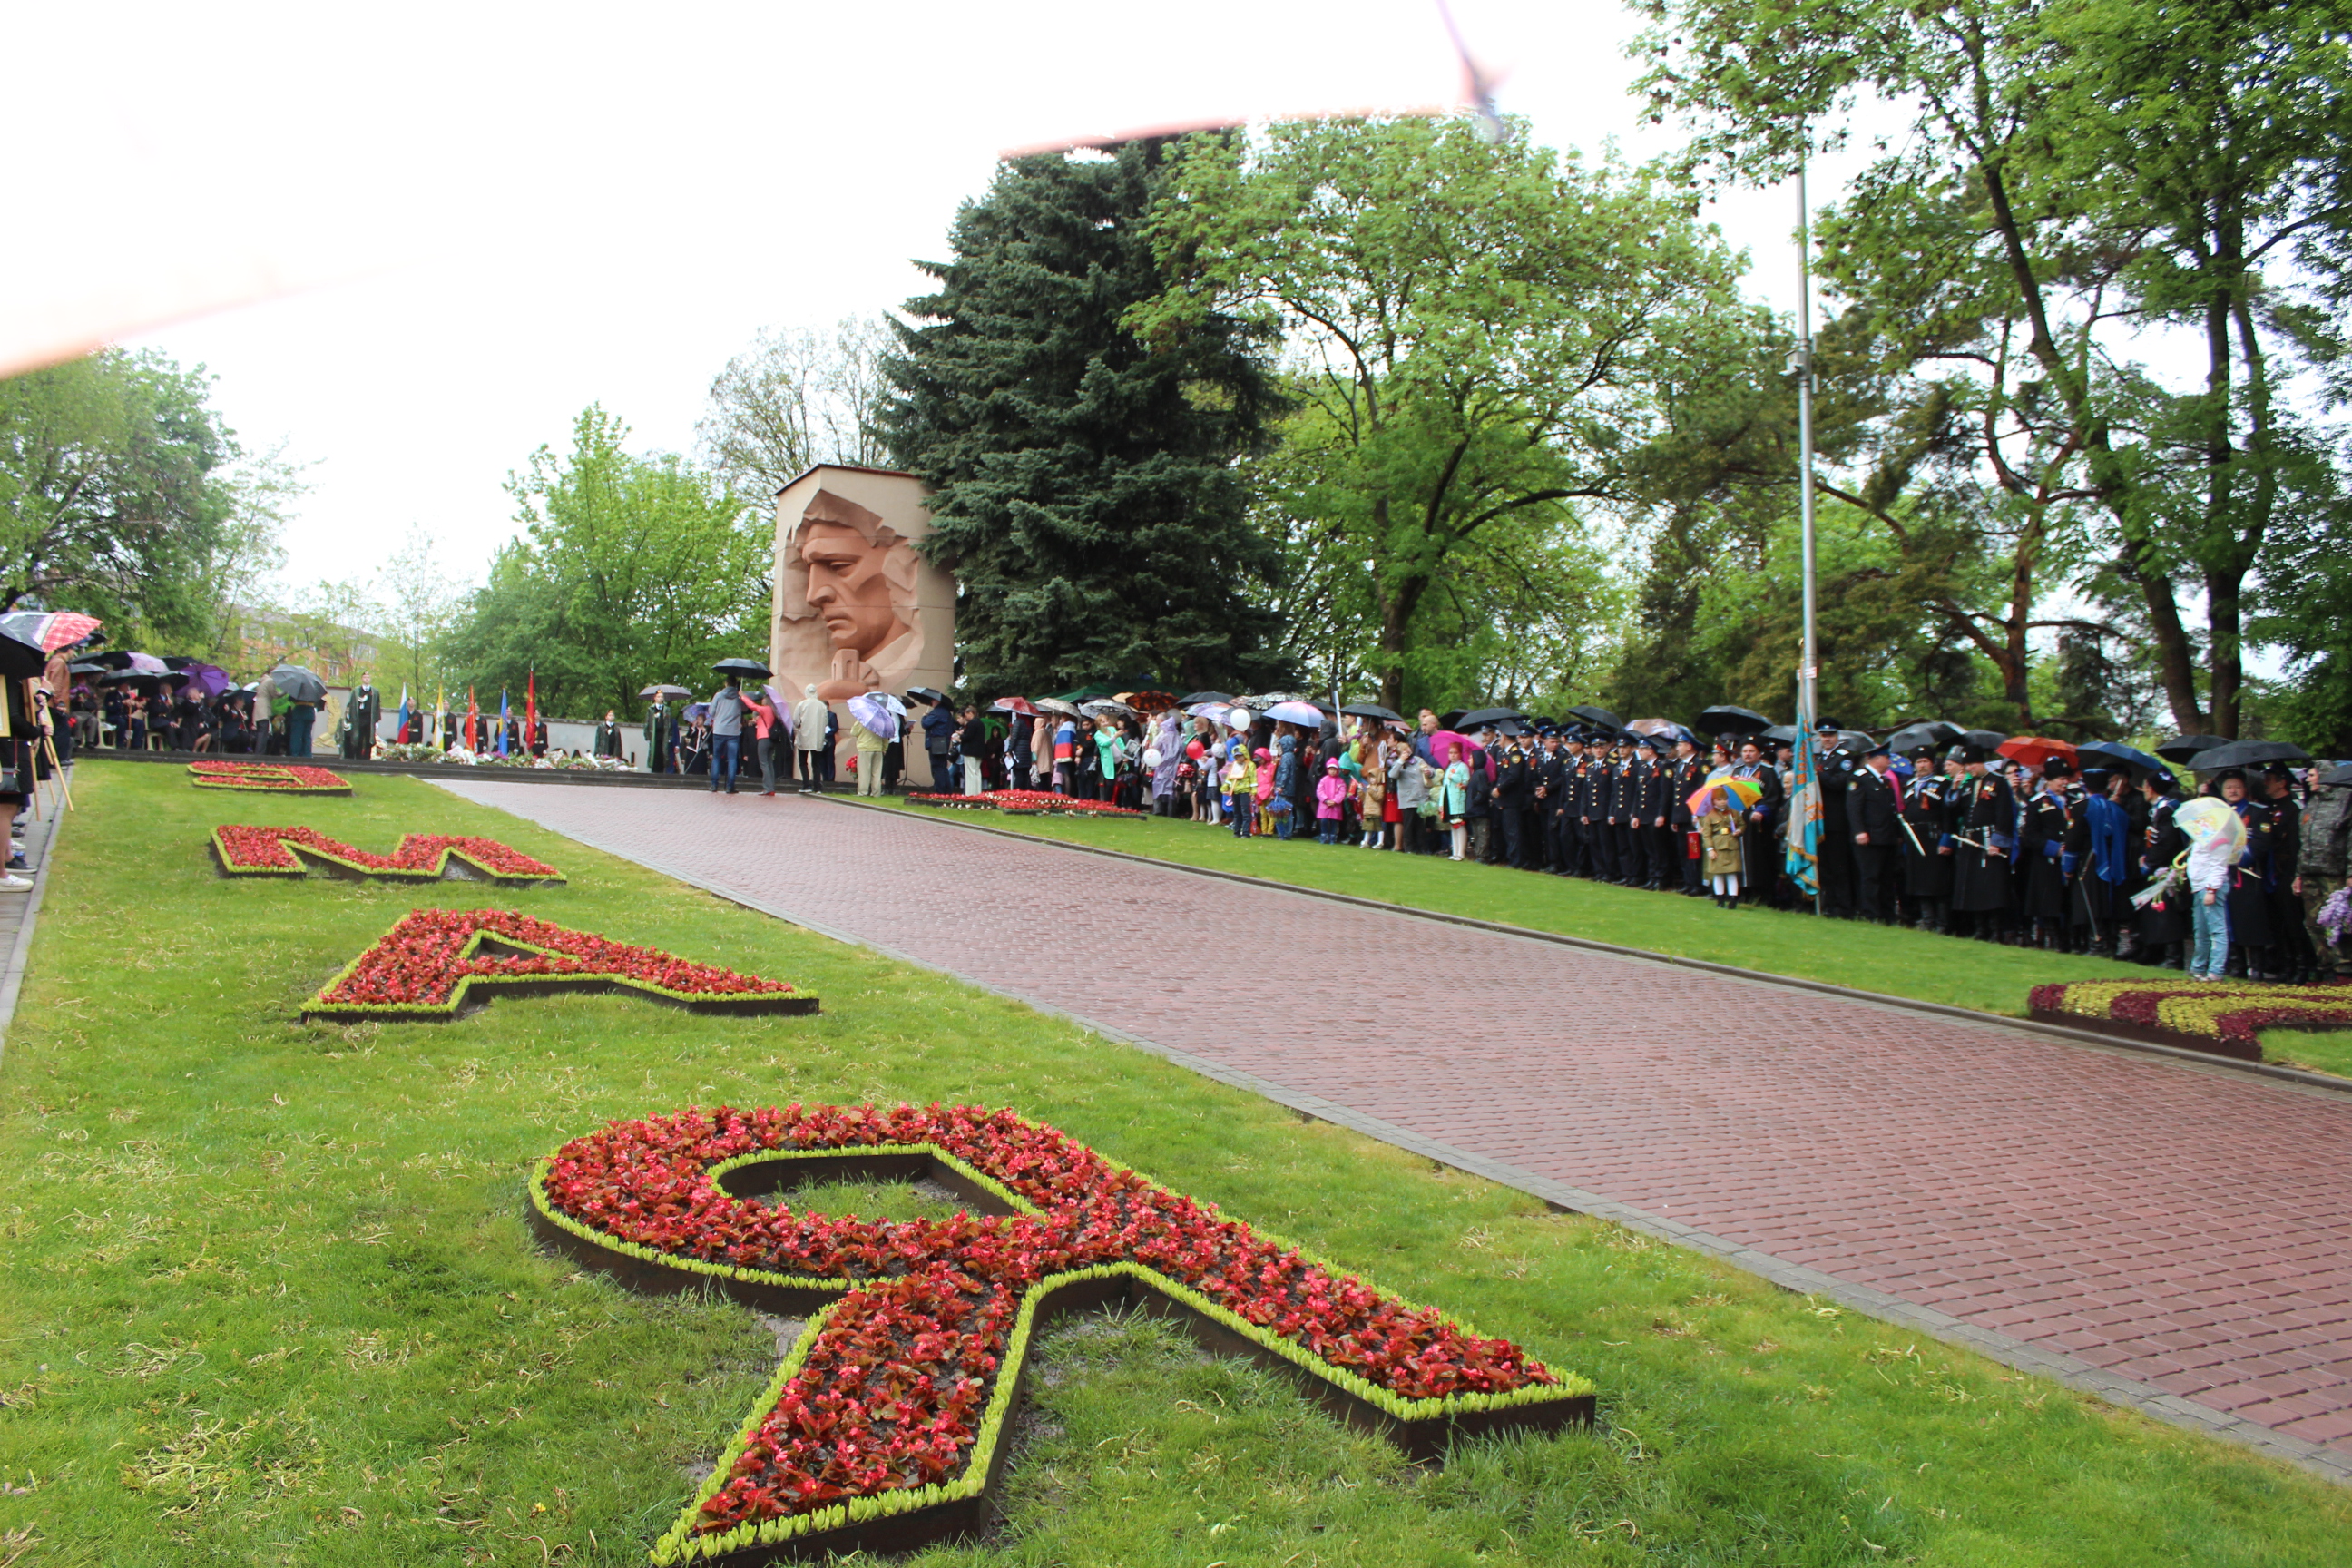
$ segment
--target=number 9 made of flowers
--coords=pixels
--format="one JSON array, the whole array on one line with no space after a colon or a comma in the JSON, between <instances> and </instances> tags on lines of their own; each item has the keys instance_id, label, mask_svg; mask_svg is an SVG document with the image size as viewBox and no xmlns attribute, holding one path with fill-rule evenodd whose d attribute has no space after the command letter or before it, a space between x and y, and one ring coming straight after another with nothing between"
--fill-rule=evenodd
<instances>
[{"instance_id":1,"label":"number 9 made of flowers","mask_svg":"<svg viewBox=\"0 0 2352 1568\"><path fill-rule=\"evenodd\" d=\"M1591 1422L1594 1386L1433 1310L1414 1306L1108 1160L1055 1129L1002 1110L800 1106L698 1110L613 1124L569 1142L540 1164L530 1184L530 1217L544 1240L642 1290L711 1288L761 1308L811 1321L703 1489L651 1552L655 1564L741 1564L856 1550L904 1551L984 1526L1034 1333L1066 1313L1126 1304L1183 1321L1211 1350L1244 1353L1287 1375L1334 1415L1394 1440L1417 1460L1439 1458L1449 1439L1505 1431L1554 1431ZM937 1180L970 1205L950 1220L875 1221L797 1211L762 1196L842 1176Z\"/></svg>"}]
</instances>

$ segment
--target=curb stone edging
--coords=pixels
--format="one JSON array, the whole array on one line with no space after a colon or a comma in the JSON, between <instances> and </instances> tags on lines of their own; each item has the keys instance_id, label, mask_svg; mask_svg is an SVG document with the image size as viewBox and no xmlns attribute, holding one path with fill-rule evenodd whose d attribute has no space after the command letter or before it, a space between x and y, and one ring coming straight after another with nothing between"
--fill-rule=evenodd
<instances>
[{"instance_id":1,"label":"curb stone edging","mask_svg":"<svg viewBox=\"0 0 2352 1568\"><path fill-rule=\"evenodd\" d=\"M49 817L48 830L34 876L34 886L23 895L26 900L20 925L4 973L0 973L0 1051L5 1051L6 1035L11 1026L28 962L37 921L62 824L62 810ZM69 763L61 775L69 789L71 771Z\"/></svg>"},{"instance_id":2,"label":"curb stone edging","mask_svg":"<svg viewBox=\"0 0 2352 1568\"><path fill-rule=\"evenodd\" d=\"M1146 1038L807 919L661 863L540 822L505 806L493 806L586 846L772 918L1021 1004L1108 1040L1133 1047L1203 1077L1540 1199L1557 1210L1582 1214L1720 1259L1793 1293L1821 1297L2089 1394L2173 1426L2231 1441L2329 1480L2352 1487L2352 1455L2260 1426L2059 1352L1970 1324L1948 1313L1784 1259L1725 1237L1440 1142L1342 1105ZM1998 1026L2011 1022L1996 1016L1759 973L1459 917L1444 916L1347 895L1325 894L1234 873L1195 872L1407 915L1418 915L1627 956L1683 963L1734 977L1786 984L1899 1007L1923 1008ZM928 820L1185 871L1196 869L1123 851L1103 850L990 828L943 815ZM2244 1067L2200 1054L2142 1047L2224 1073ZM2073 1032L2035 1028L2025 1032L2068 1036Z\"/></svg>"}]
</instances>

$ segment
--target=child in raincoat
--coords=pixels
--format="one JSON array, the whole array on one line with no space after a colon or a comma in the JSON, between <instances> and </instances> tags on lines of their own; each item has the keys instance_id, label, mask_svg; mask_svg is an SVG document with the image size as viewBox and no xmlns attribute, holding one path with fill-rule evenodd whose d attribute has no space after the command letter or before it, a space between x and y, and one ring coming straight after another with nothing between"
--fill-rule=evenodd
<instances>
[{"instance_id":1,"label":"child in raincoat","mask_svg":"<svg viewBox=\"0 0 2352 1568\"><path fill-rule=\"evenodd\" d=\"M1326 845L1336 845L1344 807L1348 800L1350 787L1348 780L1343 774L1339 759L1334 758L1325 763L1325 771L1316 788L1318 831L1319 842Z\"/></svg>"},{"instance_id":2,"label":"child in raincoat","mask_svg":"<svg viewBox=\"0 0 2352 1568\"><path fill-rule=\"evenodd\" d=\"M1256 771L1245 744L1237 739L1232 747L1230 758L1225 764L1222 780L1225 810L1234 836L1244 838L1251 836L1255 813Z\"/></svg>"},{"instance_id":3,"label":"child in raincoat","mask_svg":"<svg viewBox=\"0 0 2352 1568\"><path fill-rule=\"evenodd\" d=\"M1703 854L1701 873L1708 879L1717 907L1735 910L1739 901L1744 867L1741 840L1742 818L1724 790L1711 789L1705 803L1707 809L1695 819L1694 826L1700 837Z\"/></svg>"}]
</instances>

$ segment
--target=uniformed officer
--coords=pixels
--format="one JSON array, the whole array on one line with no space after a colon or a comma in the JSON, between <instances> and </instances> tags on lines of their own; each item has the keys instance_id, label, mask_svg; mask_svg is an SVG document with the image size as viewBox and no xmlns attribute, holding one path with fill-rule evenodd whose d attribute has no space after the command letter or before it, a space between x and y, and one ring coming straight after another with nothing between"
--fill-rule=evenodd
<instances>
[{"instance_id":1,"label":"uniformed officer","mask_svg":"<svg viewBox=\"0 0 2352 1568\"><path fill-rule=\"evenodd\" d=\"M1698 897L1704 892L1701 858L1689 850L1688 837L1696 827L1688 805L1689 798L1704 784L1711 767L1700 754L1696 742L1685 733L1677 739L1670 788L1668 840L1681 868L1680 891L1686 896Z\"/></svg>"},{"instance_id":2,"label":"uniformed officer","mask_svg":"<svg viewBox=\"0 0 2352 1568\"><path fill-rule=\"evenodd\" d=\"M1988 771L1989 752L1978 748L1959 745L1951 754L1963 764L1967 777L1951 799L1947 834L1953 850L1954 868L1952 911L1969 918L1972 936L1991 942L2000 938L2011 903L2013 831L2016 804L2007 780Z\"/></svg>"},{"instance_id":3,"label":"uniformed officer","mask_svg":"<svg viewBox=\"0 0 2352 1568\"><path fill-rule=\"evenodd\" d=\"M1562 828L1569 820L1569 768L1559 731L1548 725L1540 732L1541 754L1536 764L1534 794L1537 823L1539 829L1542 866L1545 870L1564 875L1571 864Z\"/></svg>"},{"instance_id":4,"label":"uniformed officer","mask_svg":"<svg viewBox=\"0 0 2352 1568\"><path fill-rule=\"evenodd\" d=\"M1892 877L1899 863L1899 796L1890 772L1891 752L1885 743L1874 743L1865 750L1863 768L1851 775L1844 792L1843 826L1852 848L1855 874L1856 910L1862 918L1878 924L1892 921Z\"/></svg>"},{"instance_id":5,"label":"uniformed officer","mask_svg":"<svg viewBox=\"0 0 2352 1568\"><path fill-rule=\"evenodd\" d=\"M1902 886L1911 921L1919 929L1942 932L1946 927L1952 877L1952 857L1940 844L1946 831L1947 787L1935 750L1924 747L1913 754L1914 773L1903 789L1899 811L1899 847L1902 858Z\"/></svg>"}]
</instances>

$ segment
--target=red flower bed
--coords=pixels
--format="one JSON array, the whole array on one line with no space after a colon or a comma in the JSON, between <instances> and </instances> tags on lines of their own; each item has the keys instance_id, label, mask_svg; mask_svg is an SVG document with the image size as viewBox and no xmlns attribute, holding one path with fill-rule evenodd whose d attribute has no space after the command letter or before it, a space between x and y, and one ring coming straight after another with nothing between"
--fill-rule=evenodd
<instances>
[{"instance_id":1,"label":"red flower bed","mask_svg":"<svg viewBox=\"0 0 2352 1568\"><path fill-rule=\"evenodd\" d=\"M817 999L796 994L791 985L676 957L656 949L621 943L509 910L417 910L403 917L384 937L316 994L303 1011L304 1019L382 1017L445 1020L457 1016L473 985L617 988L727 1011L814 1012ZM512 953L484 952L490 944L521 951Z\"/></svg>"},{"instance_id":2,"label":"red flower bed","mask_svg":"<svg viewBox=\"0 0 2352 1568\"><path fill-rule=\"evenodd\" d=\"M192 784L198 788L260 791L287 794L352 794L350 782L327 769L310 765L250 763L226 761L209 761L188 763Z\"/></svg>"},{"instance_id":3,"label":"red flower bed","mask_svg":"<svg viewBox=\"0 0 2352 1568\"><path fill-rule=\"evenodd\" d=\"M820 1316L697 1504L656 1552L657 1563L688 1560L979 1494L997 1425L1008 1412L1034 1300L1062 1282L1129 1275L1399 1420L1518 1410L1530 1426L1590 1410L1590 1384L1553 1373L1507 1341L1482 1337L1433 1310L1412 1307L1103 1158L1055 1129L976 1108L794 1107L696 1111L613 1124L566 1144L543 1164L531 1188L540 1216L611 1266L686 1271L760 1286L845 1292ZM733 1166L804 1152L931 1152L1016 1214L882 1223L794 1212L782 1204L730 1195L716 1178Z\"/></svg>"},{"instance_id":4,"label":"red flower bed","mask_svg":"<svg viewBox=\"0 0 2352 1568\"><path fill-rule=\"evenodd\" d=\"M1098 801L1090 801L1044 791L995 790L976 796L953 795L911 794L906 798L923 805L980 808L996 808L1015 812L1050 812L1129 818L1144 817L1148 813Z\"/></svg>"},{"instance_id":5,"label":"red flower bed","mask_svg":"<svg viewBox=\"0 0 2352 1568\"><path fill-rule=\"evenodd\" d=\"M394 856L366 853L309 827L223 825L213 831L215 847L224 870L233 876L306 876L309 868L295 846L312 856L367 875L435 880L446 875L453 856L468 863L488 877L513 881L563 881L558 869L495 840L470 837L413 834L404 836Z\"/></svg>"},{"instance_id":6,"label":"red flower bed","mask_svg":"<svg viewBox=\"0 0 2352 1568\"><path fill-rule=\"evenodd\" d=\"M910 801L932 806L960 807L969 809L993 809L996 804L984 795L976 796L945 794L911 793L906 797Z\"/></svg>"},{"instance_id":7,"label":"red flower bed","mask_svg":"<svg viewBox=\"0 0 2352 1568\"><path fill-rule=\"evenodd\" d=\"M2082 982L2033 987L2028 999L2031 1016L2074 1026L2094 1028L2136 1039L2182 1046L2252 1060L2262 1060L2259 1031L2267 1028L2328 1029L2352 1027L2352 986L2342 983L2297 986L2236 981Z\"/></svg>"}]
</instances>

